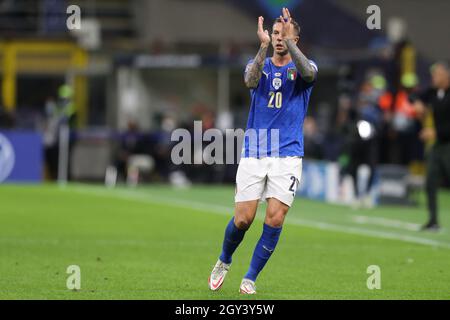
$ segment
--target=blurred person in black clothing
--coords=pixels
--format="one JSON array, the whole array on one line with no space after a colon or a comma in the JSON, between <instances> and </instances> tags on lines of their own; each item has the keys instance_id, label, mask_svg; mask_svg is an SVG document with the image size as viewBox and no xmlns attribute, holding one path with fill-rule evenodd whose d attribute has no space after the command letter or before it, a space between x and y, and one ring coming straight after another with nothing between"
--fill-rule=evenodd
<instances>
[{"instance_id":1,"label":"blurred person in black clothing","mask_svg":"<svg viewBox=\"0 0 450 320\"><path fill-rule=\"evenodd\" d=\"M175 143L171 139L172 132L177 128L177 123L176 118L168 114L164 115L161 114L156 117L158 128L152 135L153 137L153 141L152 150L151 154L155 160L155 170L158 174L160 179L167 181L171 172L175 171L171 159L171 149Z\"/></svg>"},{"instance_id":2,"label":"blurred person in black clothing","mask_svg":"<svg viewBox=\"0 0 450 320\"><path fill-rule=\"evenodd\" d=\"M378 163L379 155L379 134L382 121L382 112L377 102L385 87L385 80L381 75L375 74L369 74L361 87L356 103L356 108L350 108L346 113L346 119L341 127L341 131L345 137L344 153L340 158L340 162L343 167L342 174L349 173L353 180L356 198L354 205L358 207L362 205L369 207L373 206L370 194L374 181L376 167ZM368 182L361 193L358 184L358 168L364 164L368 165L370 169L370 174ZM340 119L341 123L344 120Z\"/></svg>"},{"instance_id":3,"label":"blurred person in black clothing","mask_svg":"<svg viewBox=\"0 0 450 320\"><path fill-rule=\"evenodd\" d=\"M314 118L310 116L307 116L304 121L304 147L306 151L305 153L309 156L306 158L317 159L322 159L323 156L322 147L323 142L318 131L317 124Z\"/></svg>"},{"instance_id":4,"label":"blurred person in black clothing","mask_svg":"<svg viewBox=\"0 0 450 320\"><path fill-rule=\"evenodd\" d=\"M130 120L127 124L127 130L120 135L120 140L115 162L119 177L126 179L128 170L127 165L129 157L134 154L143 153L142 135L140 131L139 127L136 121Z\"/></svg>"},{"instance_id":5,"label":"blurred person in black clothing","mask_svg":"<svg viewBox=\"0 0 450 320\"><path fill-rule=\"evenodd\" d=\"M439 230L437 203L437 191L442 178L450 179L450 65L446 62L438 62L432 66L431 70L432 82L432 87L427 90L417 98L415 105L419 114L424 115L427 110L431 111L434 123L434 128L426 127L421 131L420 136L423 141L436 141L427 154L426 191L429 215L429 221L422 228L422 230L436 231Z\"/></svg>"}]
</instances>

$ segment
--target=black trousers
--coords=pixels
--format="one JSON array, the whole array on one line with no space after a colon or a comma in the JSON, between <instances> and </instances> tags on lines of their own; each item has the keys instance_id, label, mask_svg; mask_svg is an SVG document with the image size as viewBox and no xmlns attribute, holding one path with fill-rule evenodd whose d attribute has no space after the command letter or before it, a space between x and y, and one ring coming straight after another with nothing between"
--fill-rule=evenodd
<instances>
[{"instance_id":1,"label":"black trousers","mask_svg":"<svg viewBox=\"0 0 450 320\"><path fill-rule=\"evenodd\" d=\"M374 138L366 141L360 140L353 144L350 151L350 162L348 168L348 172L352 177L354 184L355 192L358 199L361 195L358 186L357 172L359 167L364 164L368 165L370 169L370 174L368 182L365 187L364 185L363 194L368 194L373 186L375 174L376 167L378 163L379 153L378 149L379 147L378 140Z\"/></svg>"},{"instance_id":2,"label":"black trousers","mask_svg":"<svg viewBox=\"0 0 450 320\"><path fill-rule=\"evenodd\" d=\"M437 196L438 189L441 182L442 178L450 179L450 142L445 144L438 144L434 145L427 156L427 165L426 188L427 199L429 215L429 223L438 223Z\"/></svg>"}]
</instances>

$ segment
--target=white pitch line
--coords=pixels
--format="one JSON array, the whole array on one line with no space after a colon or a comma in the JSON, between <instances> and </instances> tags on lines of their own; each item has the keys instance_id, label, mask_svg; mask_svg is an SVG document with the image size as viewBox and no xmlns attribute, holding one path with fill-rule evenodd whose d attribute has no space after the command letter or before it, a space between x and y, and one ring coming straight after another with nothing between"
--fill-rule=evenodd
<instances>
[{"instance_id":1,"label":"white pitch line","mask_svg":"<svg viewBox=\"0 0 450 320\"><path fill-rule=\"evenodd\" d=\"M111 198L120 198L126 200L131 200L140 201L146 203L157 204L181 208L185 208L232 217L233 208L225 206L204 203L187 200L183 200L152 195L151 193L144 193L135 191L117 190L113 191L90 186L71 186L69 190L89 195L101 196ZM400 234L393 232L388 232L372 230L358 227L351 227L325 222L304 219L300 219L295 217L289 216L285 223L313 228L317 229L364 236L393 240L430 246L439 247L450 249L450 243L421 237ZM256 219L263 220L262 218L257 216Z\"/></svg>"},{"instance_id":2,"label":"white pitch line","mask_svg":"<svg viewBox=\"0 0 450 320\"><path fill-rule=\"evenodd\" d=\"M418 231L421 225L419 224L408 222L380 217L374 217L358 215L355 215L351 217L354 223L361 224L377 225L380 226L394 228L403 229L411 231Z\"/></svg>"}]
</instances>

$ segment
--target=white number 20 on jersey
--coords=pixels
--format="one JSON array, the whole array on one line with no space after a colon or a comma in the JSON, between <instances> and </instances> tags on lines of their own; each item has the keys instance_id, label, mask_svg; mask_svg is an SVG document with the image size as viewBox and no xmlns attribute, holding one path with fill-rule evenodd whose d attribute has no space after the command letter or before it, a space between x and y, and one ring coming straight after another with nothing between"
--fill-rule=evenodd
<instances>
[{"instance_id":1,"label":"white number 20 on jersey","mask_svg":"<svg viewBox=\"0 0 450 320\"><path fill-rule=\"evenodd\" d=\"M269 98L268 107L271 108L275 107L279 109L282 105L282 92L275 92L271 91L270 93L269 91Z\"/></svg>"}]
</instances>

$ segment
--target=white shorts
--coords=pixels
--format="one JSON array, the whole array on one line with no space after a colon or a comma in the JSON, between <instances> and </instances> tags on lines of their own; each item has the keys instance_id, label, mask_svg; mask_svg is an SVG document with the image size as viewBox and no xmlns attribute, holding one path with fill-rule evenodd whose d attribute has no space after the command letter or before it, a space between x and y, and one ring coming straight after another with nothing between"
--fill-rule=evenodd
<instances>
[{"instance_id":1,"label":"white shorts","mask_svg":"<svg viewBox=\"0 0 450 320\"><path fill-rule=\"evenodd\" d=\"M241 202L255 200L264 200L268 198L275 198L287 205L291 207L298 186L301 178L302 168L302 157L284 157L282 158L268 157L260 159L254 158L241 158L236 177L236 187L235 202Z\"/></svg>"}]
</instances>

